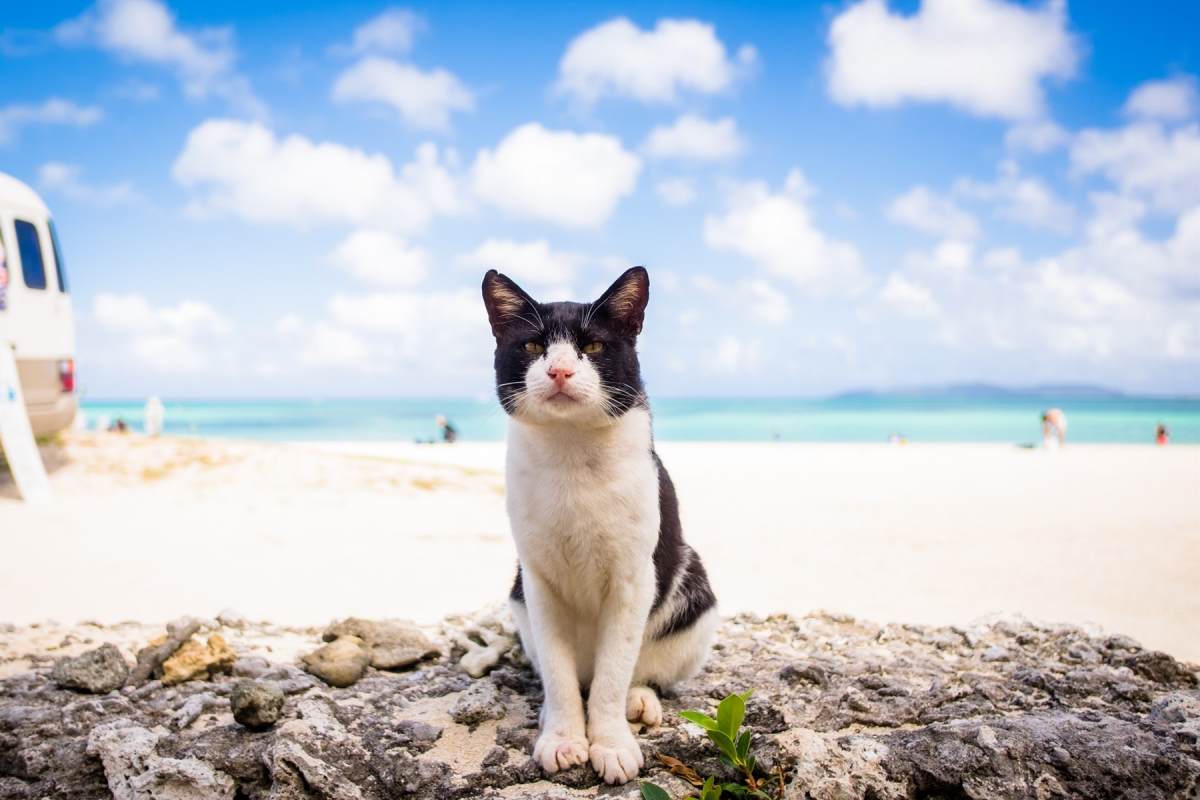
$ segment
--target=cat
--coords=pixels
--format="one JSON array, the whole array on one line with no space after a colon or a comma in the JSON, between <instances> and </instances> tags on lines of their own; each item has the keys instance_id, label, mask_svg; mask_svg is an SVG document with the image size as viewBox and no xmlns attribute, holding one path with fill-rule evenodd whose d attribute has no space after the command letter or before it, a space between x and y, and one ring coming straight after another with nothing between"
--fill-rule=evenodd
<instances>
[{"instance_id":1,"label":"cat","mask_svg":"<svg viewBox=\"0 0 1200 800\"><path fill-rule=\"evenodd\" d=\"M643 267L627 269L594 303L539 303L507 277L491 269L484 277L482 291L496 345L494 360L497 396L508 417L507 507L519 562L509 600L524 651L543 681L544 698L533 756L547 774L589 761L606 783L623 783L635 777L645 761L628 722L654 727L662 720L662 708L653 687L666 688L697 674L709 650L717 622L716 600L698 554L683 541L675 489L654 448L651 423L636 347L649 297L649 275Z\"/></svg>"}]
</instances>

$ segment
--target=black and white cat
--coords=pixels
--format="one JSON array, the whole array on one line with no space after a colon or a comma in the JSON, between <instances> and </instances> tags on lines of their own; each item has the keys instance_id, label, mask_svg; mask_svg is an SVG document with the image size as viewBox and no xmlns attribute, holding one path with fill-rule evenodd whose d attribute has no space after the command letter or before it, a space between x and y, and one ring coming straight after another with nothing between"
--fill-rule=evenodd
<instances>
[{"instance_id":1,"label":"black and white cat","mask_svg":"<svg viewBox=\"0 0 1200 800\"><path fill-rule=\"evenodd\" d=\"M594 303L538 303L509 278L492 270L483 278L483 295L496 342L495 367L498 398L509 416L507 460L507 508L520 563L510 600L524 649L541 677L545 694L534 758L548 774L589 760L606 783L622 783L632 779L643 765L643 756L626 720L657 726L663 713L655 691L693 676L703 664L717 623L716 601L698 555L683 541L674 486L655 451L636 347L650 293L646 269L630 268ZM588 690L586 719L581 689Z\"/></svg>"}]
</instances>

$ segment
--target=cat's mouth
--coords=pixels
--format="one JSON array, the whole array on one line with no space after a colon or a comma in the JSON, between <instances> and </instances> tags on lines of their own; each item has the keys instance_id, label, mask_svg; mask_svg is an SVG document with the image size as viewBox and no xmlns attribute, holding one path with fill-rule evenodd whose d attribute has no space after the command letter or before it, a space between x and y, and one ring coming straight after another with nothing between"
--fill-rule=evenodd
<instances>
[{"instance_id":1,"label":"cat's mouth","mask_svg":"<svg viewBox=\"0 0 1200 800\"><path fill-rule=\"evenodd\" d=\"M564 390L559 390L545 398L546 402L558 404L570 404L578 402L577 398L569 394Z\"/></svg>"}]
</instances>

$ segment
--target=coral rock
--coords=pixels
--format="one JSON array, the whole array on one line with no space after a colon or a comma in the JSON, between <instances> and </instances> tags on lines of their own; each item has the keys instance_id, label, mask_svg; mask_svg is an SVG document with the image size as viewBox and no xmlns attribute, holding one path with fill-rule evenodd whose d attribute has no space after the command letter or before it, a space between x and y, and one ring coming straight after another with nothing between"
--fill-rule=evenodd
<instances>
[{"instance_id":1,"label":"coral rock","mask_svg":"<svg viewBox=\"0 0 1200 800\"><path fill-rule=\"evenodd\" d=\"M332 686L337 687L351 686L360 679L370 662L370 655L361 638L353 636L343 636L311 653L301 657L306 669Z\"/></svg>"},{"instance_id":2,"label":"coral rock","mask_svg":"<svg viewBox=\"0 0 1200 800\"><path fill-rule=\"evenodd\" d=\"M118 649L111 644L105 644L100 647L73 658L62 658L55 663L52 673L52 678L59 686L99 694L107 693L123 686L129 674L129 666Z\"/></svg>"},{"instance_id":3,"label":"coral rock","mask_svg":"<svg viewBox=\"0 0 1200 800\"><path fill-rule=\"evenodd\" d=\"M236 655L220 634L213 634L208 637L206 645L190 638L169 658L162 665L162 681L164 685L171 685L198 678L205 678L214 673L228 671L236 659Z\"/></svg>"},{"instance_id":4,"label":"coral rock","mask_svg":"<svg viewBox=\"0 0 1200 800\"><path fill-rule=\"evenodd\" d=\"M230 702L234 718L239 723L252 730L261 730L271 727L280 717L284 703L284 693L275 685L258 681L246 680L238 683L230 694Z\"/></svg>"},{"instance_id":5,"label":"coral rock","mask_svg":"<svg viewBox=\"0 0 1200 800\"><path fill-rule=\"evenodd\" d=\"M408 667L422 660L439 654L439 649L421 630L411 623L403 621L377 621L351 617L333 624L323 634L324 641L330 642L346 636L359 638L368 650L371 665L377 669L392 670Z\"/></svg>"}]
</instances>

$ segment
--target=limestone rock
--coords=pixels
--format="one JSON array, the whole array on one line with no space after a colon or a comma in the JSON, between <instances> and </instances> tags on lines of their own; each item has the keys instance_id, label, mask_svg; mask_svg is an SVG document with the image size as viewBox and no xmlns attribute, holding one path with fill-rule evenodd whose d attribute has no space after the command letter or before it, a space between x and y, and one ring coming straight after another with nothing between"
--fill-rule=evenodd
<instances>
[{"instance_id":1,"label":"limestone rock","mask_svg":"<svg viewBox=\"0 0 1200 800\"><path fill-rule=\"evenodd\" d=\"M236 783L228 776L196 758L177 759L158 756L155 749L160 736L143 727L130 724L123 719L97 726L88 736L86 746L88 753L98 757L103 767L108 789L115 800L232 800L236 792Z\"/></svg>"},{"instance_id":2,"label":"limestone rock","mask_svg":"<svg viewBox=\"0 0 1200 800\"><path fill-rule=\"evenodd\" d=\"M53 680L61 687L81 690L92 693L101 694L113 691L123 686L129 674L129 667L124 657L114 645L106 643L100 647L73 658L67 657L61 658L55 663L52 674Z\"/></svg>"},{"instance_id":3,"label":"limestone rock","mask_svg":"<svg viewBox=\"0 0 1200 800\"><path fill-rule=\"evenodd\" d=\"M733 778L701 730L678 717L683 709L713 710L720 697L754 687L746 712L760 764L784 776L788 800L899 800L918 797L993 798L1123 797L1131 800L1200 796L1200 695L1196 668L1119 636L1097 637L1079 629L1006 620L959 629L883 624L817 613L805 618L737 616L722 623L712 655L701 674L663 699L664 724L637 736L647 759L644 775L680 798L689 790L655 756L675 757L705 775ZM542 700L540 681L515 654L477 680L444 659L420 662L405 672L366 671L368 652L358 641L345 636L325 647L348 648L358 682L337 689L283 661L312 632L252 622L238 633L239 666L172 685L153 680L103 695L78 695L56 689L47 654L30 653L33 669L0 678L0 796L8 800L55 798L244 798L248 800L298 800L305 798L451 800L517 798L637 798L637 783L603 788L585 764L547 778L530 758ZM229 719L241 682L252 676L285 692L284 712L270 728L253 732ZM476 617L442 625L438 639L478 638ZM93 625L85 635L115 641L117 632ZM0 646L21 641L28 631L0 632ZM993 646L1005 650L1007 659L983 659ZM81 633L63 628L53 641Z\"/></svg>"},{"instance_id":4,"label":"limestone rock","mask_svg":"<svg viewBox=\"0 0 1200 800\"><path fill-rule=\"evenodd\" d=\"M471 677L480 678L497 665L504 655L514 647L515 639L507 634L493 630L488 627L480 626L471 630L470 635L456 636L456 642L466 650L458 663ZM475 637L479 638L484 644L476 642Z\"/></svg>"},{"instance_id":5,"label":"limestone rock","mask_svg":"<svg viewBox=\"0 0 1200 800\"><path fill-rule=\"evenodd\" d=\"M140 685L153 678L161 677L162 664L169 658L201 628L201 621L190 617L184 617L167 624L167 634L152 641L137 653L137 663L130 675L129 682L134 685Z\"/></svg>"},{"instance_id":6,"label":"limestone rock","mask_svg":"<svg viewBox=\"0 0 1200 800\"><path fill-rule=\"evenodd\" d=\"M377 621L351 617L331 625L323 634L323 640L329 642L345 636L357 637L363 642L369 653L371 666L377 669L392 670L408 667L422 660L439 654L439 649L421 630L411 623L403 621Z\"/></svg>"},{"instance_id":7,"label":"limestone rock","mask_svg":"<svg viewBox=\"0 0 1200 800\"><path fill-rule=\"evenodd\" d=\"M277 687L271 684L258 681L246 680L236 684L230 695L230 702L234 718L239 723L252 730L264 730L276 723L281 715L284 703L284 693Z\"/></svg>"},{"instance_id":8,"label":"limestone rock","mask_svg":"<svg viewBox=\"0 0 1200 800\"><path fill-rule=\"evenodd\" d=\"M305 656L301 659L308 671L335 687L344 687L351 686L360 679L370 662L370 655L364 644L363 640L355 636L343 636Z\"/></svg>"},{"instance_id":9,"label":"limestone rock","mask_svg":"<svg viewBox=\"0 0 1200 800\"><path fill-rule=\"evenodd\" d=\"M456 699L450 709L450 715L455 722L473 727L486 720L501 719L505 716L506 710L500 699L496 686L490 682L476 682Z\"/></svg>"},{"instance_id":10,"label":"limestone rock","mask_svg":"<svg viewBox=\"0 0 1200 800\"><path fill-rule=\"evenodd\" d=\"M229 646L220 634L211 634L204 645L192 638L184 642L172 656L162 663L162 681L164 685L171 685L207 676L216 672L229 671L236 659L236 654Z\"/></svg>"}]
</instances>

